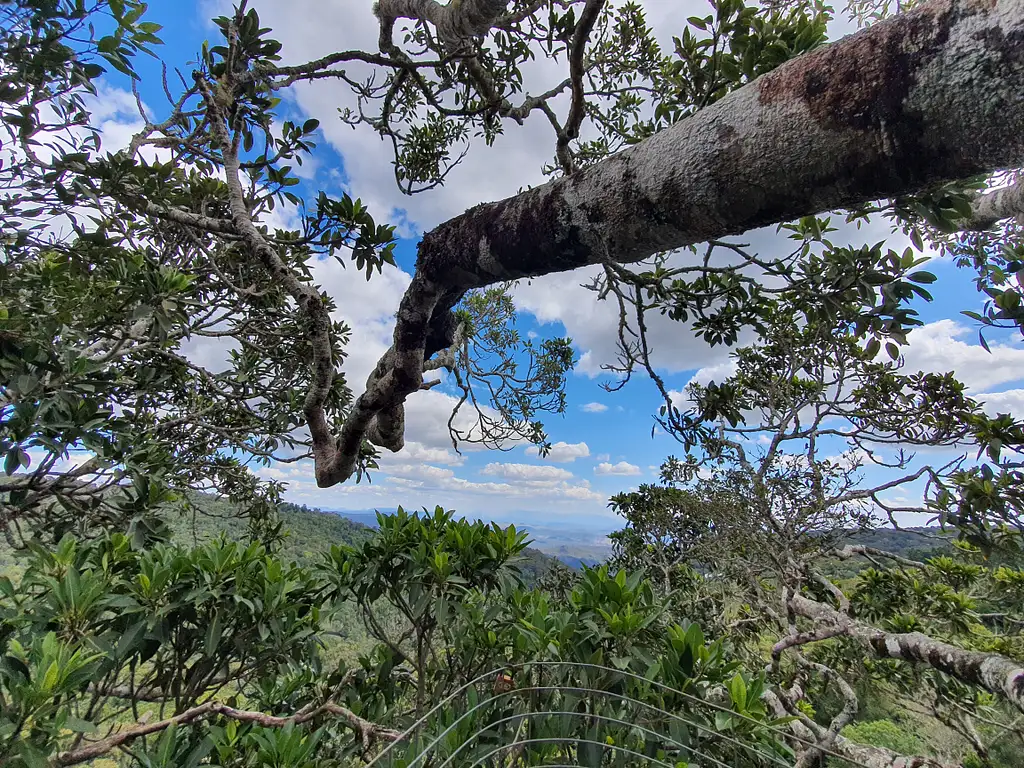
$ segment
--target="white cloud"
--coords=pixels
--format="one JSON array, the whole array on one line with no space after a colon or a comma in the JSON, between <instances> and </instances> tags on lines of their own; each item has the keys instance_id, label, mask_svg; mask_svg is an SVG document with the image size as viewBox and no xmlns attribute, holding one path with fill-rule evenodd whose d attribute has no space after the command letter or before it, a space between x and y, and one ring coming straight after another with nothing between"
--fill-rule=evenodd
<instances>
[{"instance_id":1,"label":"white cloud","mask_svg":"<svg viewBox=\"0 0 1024 768\"><path fill-rule=\"evenodd\" d=\"M567 470L547 465L536 465L492 462L488 464L480 471L480 475L499 477L511 480L531 482L543 482L548 483L571 479L574 475Z\"/></svg>"},{"instance_id":2,"label":"white cloud","mask_svg":"<svg viewBox=\"0 0 1024 768\"><path fill-rule=\"evenodd\" d=\"M387 472L390 478L398 478L439 483L455 478L455 473L451 469L433 466L428 464L401 464L388 467Z\"/></svg>"},{"instance_id":3,"label":"white cloud","mask_svg":"<svg viewBox=\"0 0 1024 768\"><path fill-rule=\"evenodd\" d=\"M991 416L995 416L1001 413L1008 413L1017 417L1024 416L1024 389L1011 389L1003 392L993 393L983 393L972 396L982 403L983 410Z\"/></svg>"},{"instance_id":4,"label":"white cloud","mask_svg":"<svg viewBox=\"0 0 1024 768\"><path fill-rule=\"evenodd\" d=\"M601 453L603 454L599 454L594 458L598 462L608 462L610 459L610 454L606 453Z\"/></svg>"},{"instance_id":5,"label":"white cloud","mask_svg":"<svg viewBox=\"0 0 1024 768\"><path fill-rule=\"evenodd\" d=\"M943 373L952 371L970 390L981 391L1020 380L1024 374L1024 348L1001 343L989 343L990 353L979 344L969 344L961 339L977 332L951 319L943 319L914 330L908 337L909 344L902 350L906 363L905 370Z\"/></svg>"},{"instance_id":6,"label":"white cloud","mask_svg":"<svg viewBox=\"0 0 1024 768\"><path fill-rule=\"evenodd\" d=\"M115 152L128 146L134 134L144 127L144 122L133 94L129 91L101 82L95 96L86 99L86 105L90 115L90 122L100 132L101 152Z\"/></svg>"},{"instance_id":7,"label":"white cloud","mask_svg":"<svg viewBox=\"0 0 1024 768\"><path fill-rule=\"evenodd\" d=\"M581 410L588 413L600 413L608 410L608 406L597 402L590 402L580 406Z\"/></svg>"},{"instance_id":8,"label":"white cloud","mask_svg":"<svg viewBox=\"0 0 1024 768\"><path fill-rule=\"evenodd\" d=\"M353 129L335 117L337 108L356 107L356 98L346 84L328 80L297 85L288 95L302 114L320 118L324 137L343 156L346 186L368 204L375 214L402 218L404 214L424 231L482 201L500 199L516 193L520 188L544 182L541 169L554 147L554 133L543 115L534 113L521 125L498 136L491 148L478 141L460 166L451 173L442 189L411 197L401 195L392 172L392 147L367 125ZM249 5L257 7L263 24L274 29L274 36L283 43L284 65L314 59L334 51L350 49L377 50L378 24L372 12L372 4L322 0L294 0L288 3L257 0ZM541 58L524 66L525 89L536 94L565 78L565 65ZM348 75L357 80L374 73L374 67L350 61L345 68ZM226 12L230 3L220 1L207 3L207 12ZM396 39L402 40L403 30L401 22L396 29ZM564 113L568 101L557 108Z\"/></svg>"},{"instance_id":9,"label":"white cloud","mask_svg":"<svg viewBox=\"0 0 1024 768\"><path fill-rule=\"evenodd\" d=\"M466 457L446 448L429 447L415 441L407 441L400 454L385 453L379 462L382 468L390 471L390 463L398 459L403 463L414 461L451 466L460 466L465 463Z\"/></svg>"},{"instance_id":10,"label":"white cloud","mask_svg":"<svg viewBox=\"0 0 1024 768\"><path fill-rule=\"evenodd\" d=\"M670 390L669 395L676 408L685 411L692 407L693 403L686 391L686 387L690 384L698 384L704 387L713 382L720 383L736 373L736 360L730 356L722 362L701 368L688 380L686 385L681 390Z\"/></svg>"},{"instance_id":11,"label":"white cloud","mask_svg":"<svg viewBox=\"0 0 1024 768\"><path fill-rule=\"evenodd\" d=\"M620 462L613 464L606 462L599 464L595 469L595 474L600 475L631 476L640 475L641 471L639 466L621 460Z\"/></svg>"},{"instance_id":12,"label":"white cloud","mask_svg":"<svg viewBox=\"0 0 1024 768\"><path fill-rule=\"evenodd\" d=\"M578 270L535 278L517 285L514 294L517 306L531 313L542 323L560 323L582 353L575 371L594 378L606 372L601 367L617 360L618 305L610 300L598 301L596 294L585 286L601 273L600 265ZM667 372L680 372L717 366L728 360L728 348L712 347L692 332L687 324L674 321L656 311L647 315L647 337L654 367ZM838 230L830 235L833 241L857 247L883 240L898 252L910 242L903 234L891 234L889 223L881 218L858 227L835 218L832 223ZM728 240L746 245L746 250L766 258L792 253L794 243L785 232L778 232L774 226L748 232ZM668 256L668 267L681 267L698 263L697 257L688 251L680 251ZM712 265L719 268L738 261L735 254L719 249L715 253ZM750 330L741 332L738 342L741 346L754 341L754 335ZM772 282L762 276L758 280L764 283Z\"/></svg>"},{"instance_id":13,"label":"white cloud","mask_svg":"<svg viewBox=\"0 0 1024 768\"><path fill-rule=\"evenodd\" d=\"M559 463L569 463L575 461L575 459L588 457L590 453L588 445L584 442L570 444L565 442L557 442L552 445L546 457L542 457L548 461ZM525 449L526 455L539 456L540 452L539 447L535 446L529 446Z\"/></svg>"}]
</instances>

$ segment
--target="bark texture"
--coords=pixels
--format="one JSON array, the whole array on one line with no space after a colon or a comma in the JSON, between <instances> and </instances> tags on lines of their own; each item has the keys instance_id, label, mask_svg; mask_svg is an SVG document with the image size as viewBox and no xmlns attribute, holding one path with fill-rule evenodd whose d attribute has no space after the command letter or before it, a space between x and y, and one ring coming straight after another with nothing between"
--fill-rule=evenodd
<instances>
[{"instance_id":1,"label":"bark texture","mask_svg":"<svg viewBox=\"0 0 1024 768\"><path fill-rule=\"evenodd\" d=\"M450 343L455 328L450 310L466 291L511 279L553 273L604 262L632 263L659 252L811 214L912 192L928 185L1024 164L1024 0L932 0L829 46L790 61L697 114L598 164L505 200L476 207L428 232L420 243L416 274L400 305L393 344L380 361L333 444L315 440L316 478L322 488L344 481L353 473L361 442L369 436L390 451L402 448L403 400L421 387L424 361ZM465 2L434 8L453 13L498 14L502 2ZM415 0L380 4L392 14L398 5L425 5Z\"/></svg>"},{"instance_id":2,"label":"bark texture","mask_svg":"<svg viewBox=\"0 0 1024 768\"><path fill-rule=\"evenodd\" d=\"M366 749L375 741L393 742L402 737L399 732L367 721L346 708L332 702L309 708L288 716L275 716L261 712L240 710L215 701L208 701L163 720L150 723L142 722L118 730L104 738L77 749L61 753L49 761L51 768L62 768L96 760L147 735L159 733L171 727L215 718L219 716L245 723L255 723L264 728L278 728L294 724L300 724L328 717L336 718L358 734Z\"/></svg>"},{"instance_id":3,"label":"bark texture","mask_svg":"<svg viewBox=\"0 0 1024 768\"><path fill-rule=\"evenodd\" d=\"M921 633L890 633L855 620L829 606L796 594L789 601L789 606L796 614L812 620L816 624L842 628L842 634L856 640L880 658L891 658L928 665L965 683L972 684L1005 698L1024 713L1024 668L1014 661L999 654L970 651L942 642Z\"/></svg>"},{"instance_id":4,"label":"bark texture","mask_svg":"<svg viewBox=\"0 0 1024 768\"><path fill-rule=\"evenodd\" d=\"M965 229L983 230L991 227L1001 220L1015 217L1024 218L1024 182L1018 182L1009 186L981 195L974 201L972 206L974 215L967 223Z\"/></svg>"},{"instance_id":5,"label":"bark texture","mask_svg":"<svg viewBox=\"0 0 1024 768\"><path fill-rule=\"evenodd\" d=\"M434 26L443 41L459 41L487 33L502 15L509 4L509 0L463 0L442 5L432 0L380 0L375 9L379 18L393 20L399 18L428 21Z\"/></svg>"},{"instance_id":6,"label":"bark texture","mask_svg":"<svg viewBox=\"0 0 1024 768\"><path fill-rule=\"evenodd\" d=\"M850 761L854 765L870 768L955 768L950 764L926 757L902 755L886 748L860 744L836 734L829 752ZM803 752L811 745L817 744L819 736L802 722L797 720L789 723L788 727L795 738L798 752ZM766 691L763 698L778 718L788 717L790 713L783 704L779 696L771 691Z\"/></svg>"}]
</instances>

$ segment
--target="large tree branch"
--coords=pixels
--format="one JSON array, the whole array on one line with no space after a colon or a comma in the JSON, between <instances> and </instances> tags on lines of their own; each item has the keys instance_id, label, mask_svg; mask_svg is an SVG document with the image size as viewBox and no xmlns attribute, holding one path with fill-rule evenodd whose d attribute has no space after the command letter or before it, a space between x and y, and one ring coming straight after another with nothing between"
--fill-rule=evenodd
<instances>
[{"instance_id":1,"label":"large tree branch","mask_svg":"<svg viewBox=\"0 0 1024 768\"><path fill-rule=\"evenodd\" d=\"M173 725L182 725L215 717L221 716L243 722L255 723L266 728L277 728L292 724L301 724L325 716L339 717L352 729L358 733L364 744L368 746L373 740L396 741L401 735L396 731L367 721L346 708L331 702L288 716L274 716L263 713L236 709L218 702L211 701L189 709L170 718L152 723L139 723L116 732L105 738L74 750L61 753L50 762L54 768L79 764L101 757L122 746L144 736L165 730Z\"/></svg>"},{"instance_id":2,"label":"large tree branch","mask_svg":"<svg viewBox=\"0 0 1024 768\"><path fill-rule=\"evenodd\" d=\"M1024 712L1024 669L1016 662L999 654L966 650L935 639L921 633L891 633L853 619L829 606L800 595L793 595L787 603L794 613L817 623L842 629L844 635L857 641L878 656L925 664L958 680L1004 697L1017 708Z\"/></svg>"},{"instance_id":3,"label":"large tree branch","mask_svg":"<svg viewBox=\"0 0 1024 768\"><path fill-rule=\"evenodd\" d=\"M972 207L974 216L965 223L965 229L978 230L988 229L1001 220L1016 217L1024 217L1024 181L1019 181L1011 185L981 195L973 201Z\"/></svg>"},{"instance_id":4,"label":"large tree branch","mask_svg":"<svg viewBox=\"0 0 1024 768\"><path fill-rule=\"evenodd\" d=\"M499 20L509 4L510 0L463 0L442 5L433 0L379 0L374 11L382 21L403 18L418 21L428 21L436 28L441 39L447 41L462 40L486 34Z\"/></svg>"},{"instance_id":5,"label":"large tree branch","mask_svg":"<svg viewBox=\"0 0 1024 768\"><path fill-rule=\"evenodd\" d=\"M885 748L859 744L839 735L834 735L828 748L829 753L836 754L848 760L853 764L867 768L952 768L951 764L941 762L932 758L917 756L905 756ZM827 734L825 729L810 720L806 723L798 719L789 723L788 727L802 748L816 743ZM784 706L780 696L771 690L764 692L762 697L779 719L791 716L791 711ZM820 750L812 748L808 752L816 753Z\"/></svg>"},{"instance_id":6,"label":"large tree branch","mask_svg":"<svg viewBox=\"0 0 1024 768\"><path fill-rule=\"evenodd\" d=\"M689 118L632 147L576 173L499 202L478 206L426 233L420 245L416 273L400 305L393 345L381 359L342 428L337 451L318 445L316 479L322 488L346 480L355 469L360 444L371 428L390 437L383 447L399 449L404 398L421 388L424 361L450 344L455 325L449 312L466 291L507 280L553 273L604 262L636 262L659 252L795 218L911 192L933 184L1024 164L1024 4L1016 0L931 0L908 13L878 23L850 37L785 64ZM443 8L503 8L506 3L464 2ZM396 15L397 6L424 4L395 0L380 4L381 12Z\"/></svg>"},{"instance_id":7,"label":"large tree branch","mask_svg":"<svg viewBox=\"0 0 1024 768\"><path fill-rule=\"evenodd\" d=\"M887 551L861 545L847 545L841 548L834 549L830 554L840 559L845 560L859 556L881 558L885 558L891 560L904 567L910 568L921 569L925 568L925 564Z\"/></svg>"}]
</instances>

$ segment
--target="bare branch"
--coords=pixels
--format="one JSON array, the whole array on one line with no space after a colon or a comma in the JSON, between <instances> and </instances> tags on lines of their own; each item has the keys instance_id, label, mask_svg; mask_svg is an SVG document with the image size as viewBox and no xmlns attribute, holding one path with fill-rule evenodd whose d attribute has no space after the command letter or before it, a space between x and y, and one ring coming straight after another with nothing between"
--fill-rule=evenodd
<instances>
[{"instance_id":1,"label":"bare branch","mask_svg":"<svg viewBox=\"0 0 1024 768\"><path fill-rule=\"evenodd\" d=\"M166 730L173 725L182 725L221 716L243 722L251 722L267 728L278 728L293 724L301 724L326 715L342 718L350 728L357 732L366 746L376 740L395 741L402 735L396 731L367 721L346 708L332 702L289 716L274 716L260 712L241 710L216 702L211 701L194 707L169 718L151 723L140 723L117 732L108 737L78 749L61 753L50 762L54 768L79 764L98 758L141 737Z\"/></svg>"},{"instance_id":2,"label":"bare branch","mask_svg":"<svg viewBox=\"0 0 1024 768\"><path fill-rule=\"evenodd\" d=\"M795 593L788 599L788 605L796 614L842 630L842 634L855 640L881 658L891 658L928 665L959 680L1004 697L1017 708L1024 712L1024 669L1017 662L999 654L966 650L934 639L921 633L891 633L855 620L826 605Z\"/></svg>"},{"instance_id":3,"label":"bare branch","mask_svg":"<svg viewBox=\"0 0 1024 768\"><path fill-rule=\"evenodd\" d=\"M830 554L840 559L845 560L860 556L889 559L904 567L920 569L925 568L925 564L893 553L871 547L860 545L848 545L833 550Z\"/></svg>"},{"instance_id":4,"label":"bare branch","mask_svg":"<svg viewBox=\"0 0 1024 768\"><path fill-rule=\"evenodd\" d=\"M569 147L570 142L578 137L585 114L585 91L584 78L585 74L584 55L591 32L605 4L605 0L587 0L573 34L569 53L570 79L572 87L572 103L563 130L557 135L556 154L565 173L571 173L576 169Z\"/></svg>"},{"instance_id":5,"label":"bare branch","mask_svg":"<svg viewBox=\"0 0 1024 768\"><path fill-rule=\"evenodd\" d=\"M986 230L1001 220L1016 217L1024 217L1024 181L1018 181L1013 184L981 195L972 202L973 216L962 227L968 230Z\"/></svg>"},{"instance_id":6,"label":"bare branch","mask_svg":"<svg viewBox=\"0 0 1024 768\"><path fill-rule=\"evenodd\" d=\"M906 756L885 748L859 744L837 734L832 741L829 749L854 764L868 768L955 768L952 764L921 756ZM794 737L805 743L815 743L824 736L824 729L812 720L803 718L790 722L788 726ZM762 696L778 719L788 717L793 713L783 703L778 693L768 690Z\"/></svg>"}]
</instances>

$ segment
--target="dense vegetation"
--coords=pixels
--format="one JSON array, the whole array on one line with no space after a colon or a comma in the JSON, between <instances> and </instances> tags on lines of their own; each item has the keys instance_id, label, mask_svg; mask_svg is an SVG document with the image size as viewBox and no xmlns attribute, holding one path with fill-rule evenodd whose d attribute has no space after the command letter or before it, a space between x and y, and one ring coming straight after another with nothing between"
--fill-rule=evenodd
<instances>
[{"instance_id":1,"label":"dense vegetation","mask_svg":"<svg viewBox=\"0 0 1024 768\"><path fill-rule=\"evenodd\" d=\"M217 20L218 38L202 48L190 77L166 78L166 113L149 116L126 148L102 153L87 103L105 77L136 81L139 56L157 53L159 27L137 0L16 0L0 3L0 453L5 461L0 508L5 574L0 579L0 767L99 765L253 768L570 765L1011 767L1024 751L1023 424L1012 414L988 415L953 375L906 370L900 352L936 277L922 268L926 242L975 274L984 307L970 315L990 333L1021 328L1024 267L1017 174L992 158L1022 160L1018 133L934 154L928 167L897 173L883 164L917 142L900 93L829 111L819 126L843 120L888 142L878 161L861 139L840 178L802 190L783 172L788 197L765 211L744 184L733 184L752 211L667 212L630 188L615 205L643 203L635 221L606 228L599 198L577 209L565 201L611 167L633 185L658 137L687 124L727 145L736 129L699 122L742 105L788 104L786 89L751 100L752 89L828 74L805 66L823 44L831 8L819 3L717 1L662 52L638 4L599 0L415 2L380 0L377 47L292 66L247 2ZM646 372L665 399L656 421L682 448L662 466L660 479L610 499L623 521L609 563L576 571L528 553L526 533L442 510L382 515L375 531L282 502L285 486L259 476L260 465L307 460L324 488L377 471L378 451L403 449L405 400L446 378L478 416L472 429L452 418L451 439L494 448L525 440L550 450L540 415L565 411L565 378L575 361L570 339L522 339L507 280L600 263L594 296L618 306L621 383ZM537 110L555 129L554 182L501 205L479 207L423 236L415 275L397 313L394 341L356 398L343 364L351 334L312 275L317 259L339 259L366 280L394 260L395 234L352 196L304 191L292 167L313 151L318 122L280 120L280 95L295 83L329 78L353 88L360 106L341 118L391 139L396 182L410 194L440 185L464 144L493 138ZM913 69L931 60L976 63L967 80L913 85L994 94L982 119L1015 118L1022 78L1020 3L936 2L891 20L889 3L854 1L848 11L871 25L857 45L835 48L863 89L898 87L857 55ZM671 393L651 356L646 323L661 313L713 344L731 344L735 368L723 380ZM703 253L649 254L689 243L672 217L700 219L705 235L782 218L794 250L781 258L710 236ZM819 201L842 203L848 222L885 218L915 243L905 250L840 245ZM878 526L912 513L929 515L944 532L932 545L910 550ZM568 63L569 78L544 96L523 96L523 64L539 56ZM190 339L228 340L226 360L206 366L185 351ZM268 224L278 206L295 206L301 223L292 231ZM508 211L529 224L527 248ZM375 69L365 81L350 73L356 63ZM719 155L745 157L741 141Z\"/></svg>"}]
</instances>

